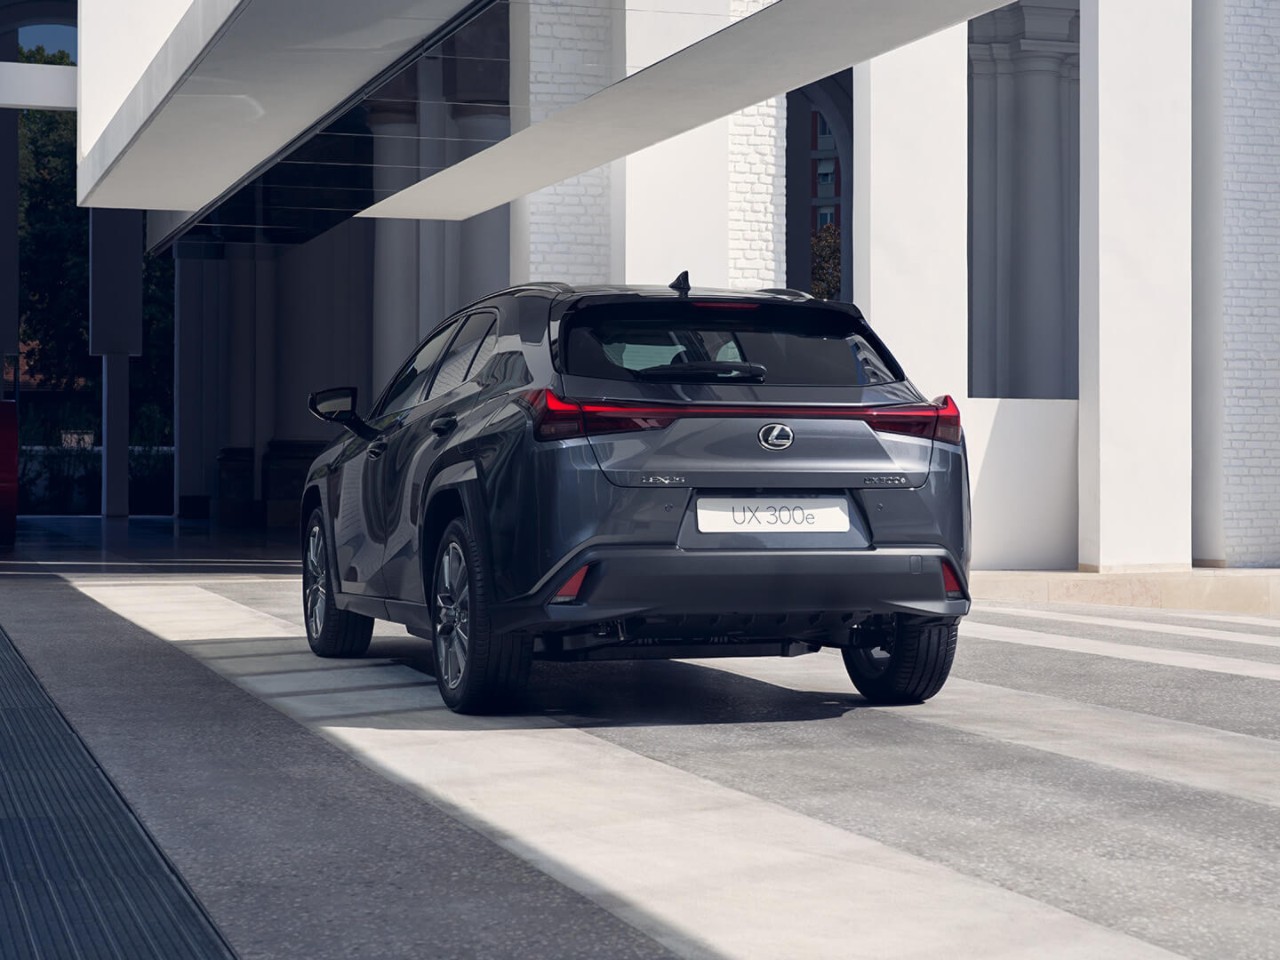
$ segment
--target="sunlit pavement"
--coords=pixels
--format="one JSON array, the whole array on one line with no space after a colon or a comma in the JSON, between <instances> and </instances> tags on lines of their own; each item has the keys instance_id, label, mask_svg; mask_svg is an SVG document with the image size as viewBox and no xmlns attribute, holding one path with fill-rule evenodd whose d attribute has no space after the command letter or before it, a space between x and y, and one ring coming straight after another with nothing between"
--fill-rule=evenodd
<instances>
[{"instance_id":1,"label":"sunlit pavement","mask_svg":"<svg viewBox=\"0 0 1280 960\"><path fill-rule=\"evenodd\" d=\"M1018 957L1272 957L1280 919L1280 619L1097 607L981 605L965 624L953 679L936 699L918 708L869 708L853 690L837 658L537 666L528 702L518 715L468 719L443 708L429 673L429 644L386 625L360 662L318 661L305 647L293 541L224 535L158 522L24 521L17 550L0 558L0 623L226 939L242 957Z\"/></svg>"}]
</instances>

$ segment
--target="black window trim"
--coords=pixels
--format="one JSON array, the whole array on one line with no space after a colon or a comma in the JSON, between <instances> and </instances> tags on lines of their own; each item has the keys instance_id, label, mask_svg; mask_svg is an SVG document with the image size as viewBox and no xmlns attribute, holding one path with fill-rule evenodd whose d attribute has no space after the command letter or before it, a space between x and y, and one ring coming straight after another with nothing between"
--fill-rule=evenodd
<instances>
[{"instance_id":1,"label":"black window trim","mask_svg":"<svg viewBox=\"0 0 1280 960\"><path fill-rule=\"evenodd\" d=\"M471 378L471 366L480 345L499 319L496 308L485 306L468 310L464 313L457 315L456 331L442 352L418 401L414 406L427 402L444 360L448 356L453 344L467 323L474 317L488 315L492 318L484 333L475 343L475 347L462 381L455 387L440 396L445 396L469 382Z\"/></svg>"},{"instance_id":2,"label":"black window trim","mask_svg":"<svg viewBox=\"0 0 1280 960\"><path fill-rule=\"evenodd\" d=\"M418 343L384 388L377 401L370 416L370 420L377 420L386 415L385 406L390 389L399 379L401 375L413 362L429 342L453 324L454 328L440 355L444 356L461 326L462 315L454 315L439 324ZM439 364L437 360L425 385L420 391L418 399L404 407L399 413L405 412L422 403L430 383L434 381L435 374Z\"/></svg>"}]
</instances>

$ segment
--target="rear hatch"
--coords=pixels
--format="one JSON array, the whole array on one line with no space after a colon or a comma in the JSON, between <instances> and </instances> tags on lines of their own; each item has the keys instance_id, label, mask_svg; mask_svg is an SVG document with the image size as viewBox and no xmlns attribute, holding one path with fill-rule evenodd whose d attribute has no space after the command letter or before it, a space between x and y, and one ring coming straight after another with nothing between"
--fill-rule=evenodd
<instances>
[{"instance_id":1,"label":"rear hatch","mask_svg":"<svg viewBox=\"0 0 1280 960\"><path fill-rule=\"evenodd\" d=\"M839 547L869 546L873 536L860 502L861 490L918 489L928 481L934 439L959 441L959 417L951 401L926 402L859 314L849 308L812 301L711 297L673 298L659 297L612 301L586 300L563 316L556 341L560 388L538 395L538 434L543 440L585 435L604 475L616 486L686 488L694 491L679 539L684 546L732 546L749 532L763 544L790 542L794 533L810 533L805 545Z\"/></svg>"}]
</instances>

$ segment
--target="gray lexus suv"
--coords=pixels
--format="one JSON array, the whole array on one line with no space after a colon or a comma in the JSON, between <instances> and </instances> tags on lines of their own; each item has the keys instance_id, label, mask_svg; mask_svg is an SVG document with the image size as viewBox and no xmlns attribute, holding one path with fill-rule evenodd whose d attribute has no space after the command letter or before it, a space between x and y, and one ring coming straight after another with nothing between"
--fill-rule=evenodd
<instances>
[{"instance_id":1,"label":"gray lexus suv","mask_svg":"<svg viewBox=\"0 0 1280 960\"><path fill-rule=\"evenodd\" d=\"M310 648L321 657L359 657L368 649L374 618L391 620L433 643L436 677L444 702L462 713L509 709L528 678L532 659L559 660L790 656L836 647L857 690L872 703L922 702L943 687L953 661L959 619L968 612L969 498L965 446L958 410L949 397L930 401L917 390L856 308L781 289L752 293L690 288L685 274L668 288L532 284L495 293L440 323L363 413L353 387L313 394L311 412L344 428L309 472L301 505L304 609Z\"/></svg>"}]
</instances>

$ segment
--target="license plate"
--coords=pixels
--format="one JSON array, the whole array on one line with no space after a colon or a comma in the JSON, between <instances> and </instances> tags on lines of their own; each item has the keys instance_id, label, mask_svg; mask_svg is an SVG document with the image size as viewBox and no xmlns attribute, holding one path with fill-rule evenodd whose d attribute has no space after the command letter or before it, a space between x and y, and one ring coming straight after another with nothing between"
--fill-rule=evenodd
<instances>
[{"instance_id":1,"label":"license plate","mask_svg":"<svg viewBox=\"0 0 1280 960\"><path fill-rule=\"evenodd\" d=\"M846 499L838 498L700 498L697 502L697 519L698 531L706 533L733 532L773 532L810 533L847 532L850 528L848 507Z\"/></svg>"}]
</instances>

